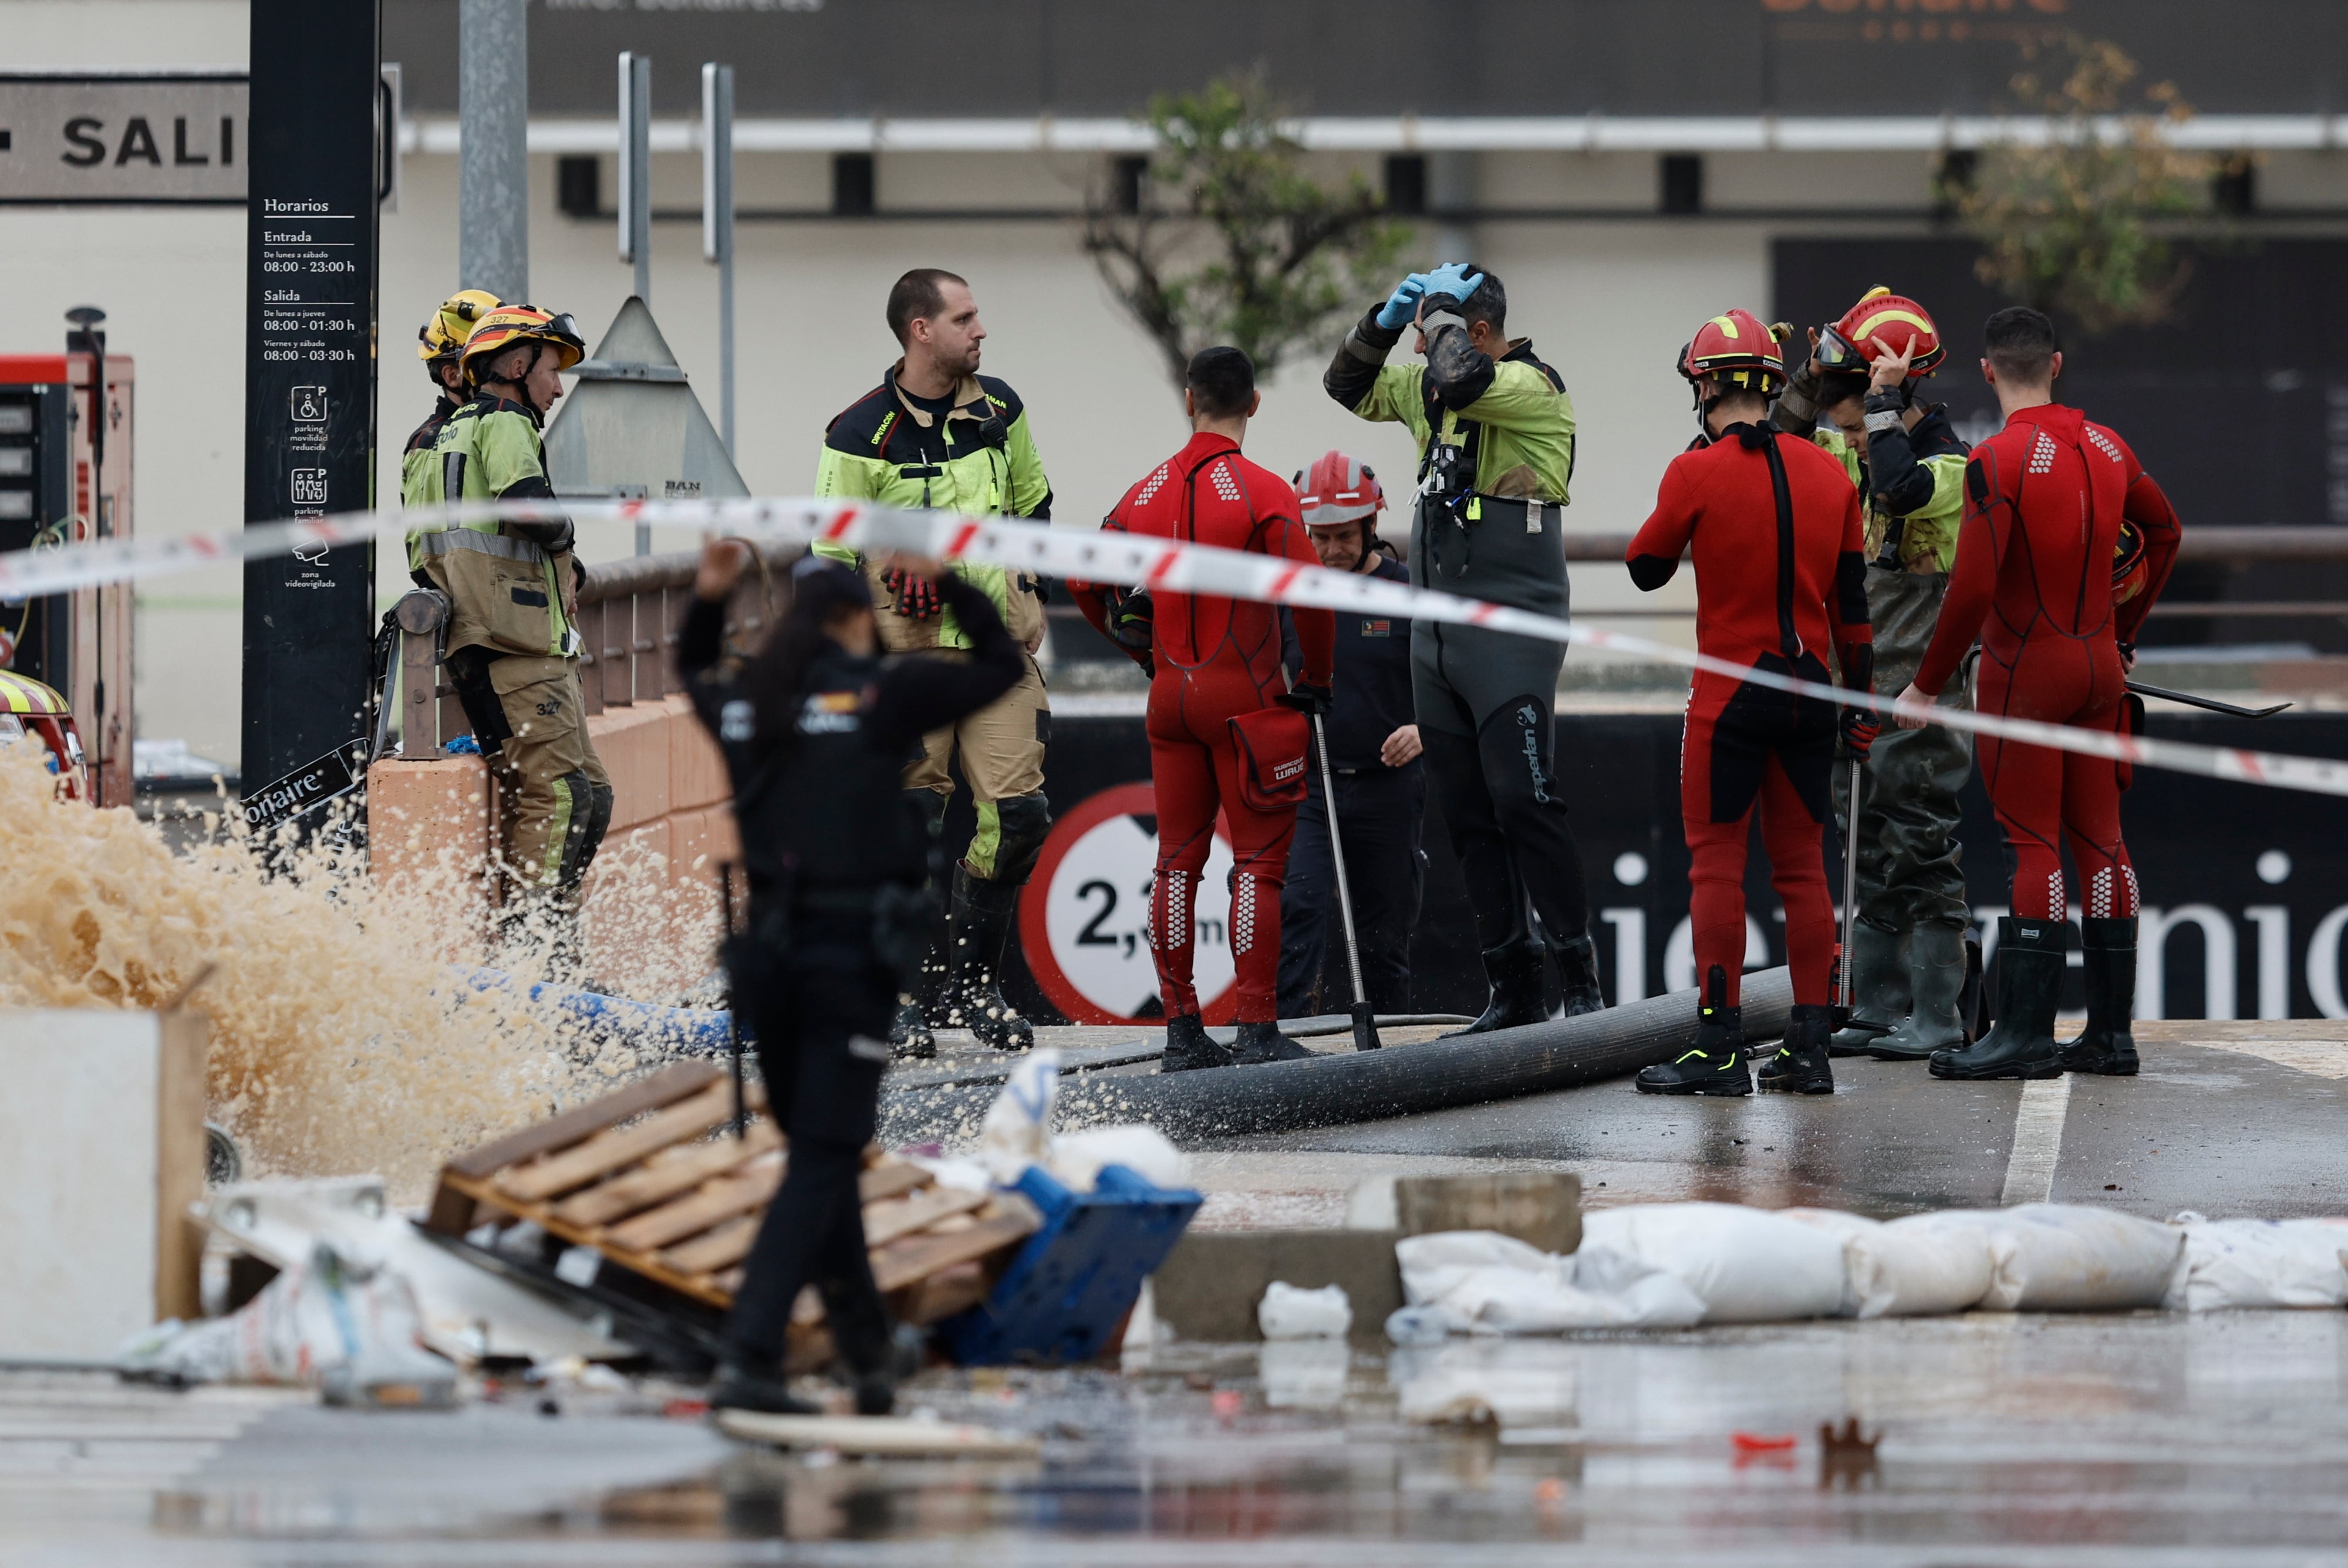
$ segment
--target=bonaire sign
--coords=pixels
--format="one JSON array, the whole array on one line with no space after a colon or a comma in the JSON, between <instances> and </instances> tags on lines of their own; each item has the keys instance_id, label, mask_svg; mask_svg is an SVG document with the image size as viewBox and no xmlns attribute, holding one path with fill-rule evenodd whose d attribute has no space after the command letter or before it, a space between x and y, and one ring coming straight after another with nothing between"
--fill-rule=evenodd
<instances>
[{"instance_id":1,"label":"bonaire sign","mask_svg":"<svg viewBox=\"0 0 2348 1568\"><path fill-rule=\"evenodd\" d=\"M242 74L215 73L103 74L0 74L0 203L53 205L189 204L241 205L246 200L248 81Z\"/></svg>"}]
</instances>

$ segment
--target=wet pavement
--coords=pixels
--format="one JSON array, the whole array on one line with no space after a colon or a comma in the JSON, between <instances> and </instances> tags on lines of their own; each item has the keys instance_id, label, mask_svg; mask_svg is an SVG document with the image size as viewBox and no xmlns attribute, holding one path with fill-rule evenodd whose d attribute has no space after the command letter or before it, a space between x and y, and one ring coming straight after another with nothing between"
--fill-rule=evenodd
<instances>
[{"instance_id":1,"label":"wet pavement","mask_svg":"<svg viewBox=\"0 0 2348 1568\"><path fill-rule=\"evenodd\" d=\"M2000 1315L1389 1347L1382 1342L1134 1347L1120 1371L924 1373L904 1408L1038 1434L1043 1458L1016 1463L860 1461L735 1447L657 1388L530 1393L445 1413L335 1411L273 1391L126 1389L103 1377L0 1371L0 1563L11 1568L134 1565L647 1564L1422 1564L1457 1546L1486 1564L2026 1565L2348 1564L2348 1313L2302 1312L2060 1317ZM1580 1171L1591 1204L1687 1197L1834 1204L1879 1214L2053 1195L2153 1215L2348 1214L2348 1155L2338 1134L2348 1081L2348 1029L2338 1023L2147 1024L2141 1079L1985 1085L1935 1083L1916 1066L1842 1061L1833 1099L1656 1100L1618 1083L1399 1121L1237 1142L1192 1156L1214 1225L1339 1225L1353 1185L1368 1177L1533 1164ZM1853 1443L1827 1443L1820 1429L1856 1420Z\"/></svg>"}]
</instances>

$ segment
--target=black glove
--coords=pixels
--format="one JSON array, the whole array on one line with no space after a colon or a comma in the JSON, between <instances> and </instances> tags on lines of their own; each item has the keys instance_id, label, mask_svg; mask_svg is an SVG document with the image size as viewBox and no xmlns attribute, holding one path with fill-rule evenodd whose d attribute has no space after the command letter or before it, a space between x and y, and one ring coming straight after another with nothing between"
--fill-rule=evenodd
<instances>
[{"instance_id":1,"label":"black glove","mask_svg":"<svg viewBox=\"0 0 2348 1568\"><path fill-rule=\"evenodd\" d=\"M1128 652L1147 656L1154 646L1154 606L1148 589L1112 589L1107 592L1105 623L1111 638Z\"/></svg>"},{"instance_id":2,"label":"black glove","mask_svg":"<svg viewBox=\"0 0 2348 1568\"><path fill-rule=\"evenodd\" d=\"M1330 686L1300 683L1274 700L1280 703L1315 718L1325 716L1333 707L1333 693Z\"/></svg>"},{"instance_id":3,"label":"black glove","mask_svg":"<svg viewBox=\"0 0 2348 1568\"><path fill-rule=\"evenodd\" d=\"M1880 731L1879 715L1871 704L1852 704L1840 708L1840 733L1848 756L1863 761L1869 756L1871 745Z\"/></svg>"},{"instance_id":4,"label":"black glove","mask_svg":"<svg viewBox=\"0 0 2348 1568\"><path fill-rule=\"evenodd\" d=\"M881 573L882 583L893 597L896 613L907 619L919 621L933 619L941 613L942 606L937 583L932 579L892 568Z\"/></svg>"}]
</instances>

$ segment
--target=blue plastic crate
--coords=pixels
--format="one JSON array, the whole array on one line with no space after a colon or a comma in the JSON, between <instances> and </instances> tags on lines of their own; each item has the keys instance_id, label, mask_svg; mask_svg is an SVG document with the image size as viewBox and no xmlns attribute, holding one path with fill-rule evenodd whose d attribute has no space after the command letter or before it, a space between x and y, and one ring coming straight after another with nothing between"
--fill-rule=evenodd
<instances>
[{"instance_id":1,"label":"blue plastic crate","mask_svg":"<svg viewBox=\"0 0 2348 1568\"><path fill-rule=\"evenodd\" d=\"M1019 1252L986 1301L942 1323L938 1331L946 1352L961 1365L1060 1364L1094 1360L1137 1299L1142 1282L1162 1264L1203 1202L1197 1190L1158 1188L1125 1166L1103 1166L1092 1193L1075 1193L1037 1166L1030 1168L1014 1186L1043 1213L1045 1224Z\"/></svg>"}]
</instances>

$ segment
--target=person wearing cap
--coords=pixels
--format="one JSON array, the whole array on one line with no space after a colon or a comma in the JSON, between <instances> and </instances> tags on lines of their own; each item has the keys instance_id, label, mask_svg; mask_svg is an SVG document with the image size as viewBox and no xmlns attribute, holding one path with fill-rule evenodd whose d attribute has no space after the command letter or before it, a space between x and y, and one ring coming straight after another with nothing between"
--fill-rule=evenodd
<instances>
[{"instance_id":1,"label":"person wearing cap","mask_svg":"<svg viewBox=\"0 0 2348 1568\"><path fill-rule=\"evenodd\" d=\"M1030 656L1028 672L1002 700L923 738L922 754L907 765L903 784L938 824L954 790L954 764L973 794L977 829L952 876L951 956L931 965L928 982L903 999L891 1038L908 1056L934 1055L934 1024L962 1025L985 1046L1023 1050L1033 1044L1033 1028L1002 996L999 975L1017 903L1052 825L1044 773L1050 732L1049 697L1033 657L1045 632L1040 579L995 565L959 560L950 569L982 590ZM986 334L967 282L939 268L906 272L889 292L884 317L902 353L875 386L828 425L815 487L818 497L869 500L893 507L1050 520L1053 495L1020 397L1006 382L977 374ZM861 567L874 589L881 644L892 653L932 649L967 657L973 643L933 580L884 569L844 546L819 542L817 551Z\"/></svg>"},{"instance_id":2,"label":"person wearing cap","mask_svg":"<svg viewBox=\"0 0 2348 1568\"><path fill-rule=\"evenodd\" d=\"M1457 261L1409 276L1352 329L1323 374L1324 391L1360 419L1402 424L1418 445L1418 491L1408 560L1414 584L1561 620L1570 610L1562 518L1576 450L1574 415L1560 375L1535 354L1530 340L1506 336L1507 292L1489 270ZM1488 1007L1464 1033L1521 1026L1546 1020L1545 958L1554 959L1564 1017L1603 1009L1584 869L1556 769L1554 699L1564 651L1557 641L1421 619L1412 628L1414 706L1431 779L1466 881L1488 984ZM1412 326L1424 364L1386 365L1386 357Z\"/></svg>"},{"instance_id":3,"label":"person wearing cap","mask_svg":"<svg viewBox=\"0 0 2348 1568\"><path fill-rule=\"evenodd\" d=\"M414 506L493 499L542 503L537 517L421 525L407 535L411 571L450 600L445 665L481 750L503 784L503 847L520 919L550 901L558 918L548 933L558 966L574 965L578 891L611 820L613 787L588 735L575 625L578 578L572 523L557 509L544 462L541 426L562 391L560 376L586 352L572 319L523 304L499 304L475 320L458 359L467 400L444 421L417 483Z\"/></svg>"},{"instance_id":4,"label":"person wearing cap","mask_svg":"<svg viewBox=\"0 0 2348 1568\"><path fill-rule=\"evenodd\" d=\"M794 1305L808 1285L822 1297L829 1337L851 1378L860 1414L885 1415L894 1400L890 1322L870 1266L858 1183L874 1132L896 997L922 960L934 921L933 835L926 811L898 785L904 758L923 735L997 701L1025 677L1028 661L982 589L932 560L891 560L885 565L933 581L971 641L966 654L883 656L870 590L860 571L811 553L792 568L790 608L762 648L739 660L725 651L726 608L750 556L746 543L721 539L705 544L678 646L679 669L696 712L726 756L748 885L747 927L725 944L733 1009L756 1044L770 1115L789 1143L783 1182L759 1225L724 1333L723 1366L712 1406L783 1413L817 1413L785 1386L784 1352Z\"/></svg>"},{"instance_id":5,"label":"person wearing cap","mask_svg":"<svg viewBox=\"0 0 2348 1568\"><path fill-rule=\"evenodd\" d=\"M440 430L463 402L462 352L476 321L500 303L493 295L480 290L464 290L445 300L419 331L418 354L438 395L432 411L409 437L403 451L401 493L403 506L417 506L428 471L435 466L432 452Z\"/></svg>"},{"instance_id":6,"label":"person wearing cap","mask_svg":"<svg viewBox=\"0 0 2348 1568\"><path fill-rule=\"evenodd\" d=\"M1776 402L1772 419L1789 434L1809 437L1841 463L1865 501L1867 589L1879 690L1897 692L1911 680L1931 642L1948 589L1962 515L1968 452L1941 405L1921 395L1947 354L1931 317L1919 302L1878 286L1832 325L1809 331L1812 353ZM1848 769L1836 769L1834 790L1845 843L1857 845L1857 913L1851 927L1852 1017L1832 1040L1832 1053L1920 1061L1968 1038L1961 1003L1969 968L1965 941L1972 921L1957 837L1961 793L1973 764L1969 733L1937 724L1917 730L1891 729L1876 739L1853 802ZM1967 682L1958 680L1941 694L1941 705L1967 706Z\"/></svg>"},{"instance_id":7,"label":"person wearing cap","mask_svg":"<svg viewBox=\"0 0 2348 1568\"><path fill-rule=\"evenodd\" d=\"M1337 610L1332 708L1324 722L1365 992L1377 1013L1408 1012L1410 1006L1409 943L1420 909L1426 859L1420 845L1426 793L1422 740L1412 711L1409 619ZM1297 817L1282 897L1282 945L1278 985L1279 1010L1285 1019L1343 1009L1343 1001L1321 994L1319 985L1332 930L1342 936L1328 811L1316 757ZM1312 547L1323 568L1407 584L1409 574L1391 545L1376 535L1376 518L1386 503L1378 479L1366 463L1333 450L1296 477L1302 518ZM1292 680L1303 680L1303 661L1289 610L1282 610L1285 662Z\"/></svg>"}]
</instances>

